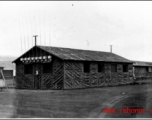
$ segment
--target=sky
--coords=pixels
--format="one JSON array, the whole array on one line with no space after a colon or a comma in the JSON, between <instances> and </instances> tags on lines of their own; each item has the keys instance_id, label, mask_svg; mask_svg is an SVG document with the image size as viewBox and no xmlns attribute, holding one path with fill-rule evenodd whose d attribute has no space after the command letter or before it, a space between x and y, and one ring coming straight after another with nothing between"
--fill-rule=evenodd
<instances>
[{"instance_id":1,"label":"sky","mask_svg":"<svg viewBox=\"0 0 152 120\"><path fill-rule=\"evenodd\" d=\"M101 51L110 52L110 46L108 45L113 45L112 49L113 53L115 53L121 56L131 60L146 61L152 61L152 13L151 15L152 7L152 1L0 1L0 56L14 56L18 57L29 49L34 46L34 39L33 35L38 35L37 40L37 44L40 45L60 47L90 50L94 50Z\"/></svg>"}]
</instances>

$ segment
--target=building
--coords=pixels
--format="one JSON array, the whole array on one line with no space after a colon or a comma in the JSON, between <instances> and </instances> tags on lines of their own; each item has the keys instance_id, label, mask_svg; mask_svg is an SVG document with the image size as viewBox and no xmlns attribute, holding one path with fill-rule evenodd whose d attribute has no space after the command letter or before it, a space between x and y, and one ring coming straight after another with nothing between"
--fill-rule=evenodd
<instances>
[{"instance_id":1,"label":"building","mask_svg":"<svg viewBox=\"0 0 152 120\"><path fill-rule=\"evenodd\" d=\"M4 57L1 62L0 60L0 66L3 66L3 72L5 79L13 80L14 75L15 77L14 71L15 73L15 65L12 64L12 61L11 61L7 59L5 61ZM13 58L12 59L13 61Z\"/></svg>"},{"instance_id":2,"label":"building","mask_svg":"<svg viewBox=\"0 0 152 120\"><path fill-rule=\"evenodd\" d=\"M12 79L13 81L13 70L7 69L4 68L3 72L5 79Z\"/></svg>"},{"instance_id":3,"label":"building","mask_svg":"<svg viewBox=\"0 0 152 120\"><path fill-rule=\"evenodd\" d=\"M111 86L127 84L133 83L133 62L120 56L113 53L107 52L94 51L65 48L54 47L46 46L35 46L29 50L25 53L12 62L16 64L16 88L21 89L68 89L87 88L94 87Z\"/></svg>"},{"instance_id":4,"label":"building","mask_svg":"<svg viewBox=\"0 0 152 120\"><path fill-rule=\"evenodd\" d=\"M6 68L3 66L4 67L0 67L0 70L2 70L2 74L0 71L0 89L2 87L4 82L2 81L6 81L5 82L6 87L11 87L11 88L15 86L14 80L13 71L11 68Z\"/></svg>"},{"instance_id":5,"label":"building","mask_svg":"<svg viewBox=\"0 0 152 120\"><path fill-rule=\"evenodd\" d=\"M152 62L138 61L134 61L133 66L133 73L134 79L139 80L144 79L148 79L152 78Z\"/></svg>"},{"instance_id":6,"label":"building","mask_svg":"<svg viewBox=\"0 0 152 120\"><path fill-rule=\"evenodd\" d=\"M4 67L0 66L0 80L4 79L3 78L3 75Z\"/></svg>"},{"instance_id":7,"label":"building","mask_svg":"<svg viewBox=\"0 0 152 120\"><path fill-rule=\"evenodd\" d=\"M1 69L5 79L12 79L13 81L13 70L8 70L3 67L0 67L0 71ZM2 79L3 78L1 72L0 75L0 79Z\"/></svg>"}]
</instances>

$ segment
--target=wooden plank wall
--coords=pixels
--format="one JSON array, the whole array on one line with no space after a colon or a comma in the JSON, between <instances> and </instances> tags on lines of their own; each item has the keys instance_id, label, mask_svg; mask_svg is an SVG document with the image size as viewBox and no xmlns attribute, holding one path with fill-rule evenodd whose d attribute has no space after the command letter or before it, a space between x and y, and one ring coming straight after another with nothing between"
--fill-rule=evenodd
<instances>
[{"instance_id":1,"label":"wooden plank wall","mask_svg":"<svg viewBox=\"0 0 152 120\"><path fill-rule=\"evenodd\" d=\"M42 74L41 80L42 78L41 85L41 89L53 89L52 83L53 79L53 75L51 74Z\"/></svg>"},{"instance_id":2,"label":"wooden plank wall","mask_svg":"<svg viewBox=\"0 0 152 120\"><path fill-rule=\"evenodd\" d=\"M55 58L53 62L53 73L45 73L44 75L43 70L43 64L41 63L37 65L34 64L33 69L33 74L29 75L24 74L24 64L20 63L17 63L16 66L16 88L21 89L63 89L63 62L60 60ZM36 80L34 79L36 78L34 74L35 74L35 70L40 70L40 74L42 75L39 76L40 78ZM40 81L40 85L39 87L34 84L38 84L39 80L42 80Z\"/></svg>"},{"instance_id":3,"label":"wooden plank wall","mask_svg":"<svg viewBox=\"0 0 152 120\"><path fill-rule=\"evenodd\" d=\"M20 63L17 63L16 66L16 74L15 85L17 86L14 86L18 89L34 89L34 76L32 75L24 75L24 64Z\"/></svg>"},{"instance_id":4,"label":"wooden plank wall","mask_svg":"<svg viewBox=\"0 0 152 120\"><path fill-rule=\"evenodd\" d=\"M51 73L43 73L43 62L41 65L41 89L63 89L63 62L60 60L54 57L52 58L53 60L53 72Z\"/></svg>"},{"instance_id":5,"label":"wooden plank wall","mask_svg":"<svg viewBox=\"0 0 152 120\"><path fill-rule=\"evenodd\" d=\"M55 58L53 62L53 71L52 75L50 74L51 75L45 74L43 74L43 81L45 81L45 86L50 86L48 87L50 88L46 87L46 89L64 89L63 88L63 74L64 76L63 72L64 74L63 67L63 61L59 60L60 59ZM45 80L44 78L45 76Z\"/></svg>"},{"instance_id":6,"label":"wooden plank wall","mask_svg":"<svg viewBox=\"0 0 152 120\"><path fill-rule=\"evenodd\" d=\"M72 62L66 62L65 60L64 65L64 89L69 89L78 88L82 88L83 84L82 83L82 78L81 80L82 74L81 75L82 71L81 63L76 63L75 65L75 62L70 63Z\"/></svg>"},{"instance_id":7,"label":"wooden plank wall","mask_svg":"<svg viewBox=\"0 0 152 120\"><path fill-rule=\"evenodd\" d=\"M84 73L83 70L83 63L81 62L70 62L66 61L63 65L63 61L62 61L58 59L54 59L53 66L53 73L45 74L43 73L42 68L42 63L39 68L40 70L41 68L41 88L39 89L67 89L84 88L97 87L108 86L112 86L126 84L132 83L133 81L132 64L129 65L129 72L123 73L122 70L122 64L117 64L117 72L115 73L111 73L111 64L109 63L105 63L105 72L103 73L98 73L97 69L97 63L91 63L90 68L90 73ZM16 88L23 89L35 89L34 83L34 75L24 75L24 64L20 63L18 64L16 64ZM64 83L63 81L64 78Z\"/></svg>"},{"instance_id":8,"label":"wooden plank wall","mask_svg":"<svg viewBox=\"0 0 152 120\"><path fill-rule=\"evenodd\" d=\"M63 72L64 74L63 69L63 61L60 60L56 58L54 58L53 61L53 73L46 73L44 74L43 72L42 77L42 81L41 86L42 84L42 89L63 89L63 74L64 76Z\"/></svg>"},{"instance_id":9,"label":"wooden plank wall","mask_svg":"<svg viewBox=\"0 0 152 120\"><path fill-rule=\"evenodd\" d=\"M98 73L97 63L91 63L90 68L90 73L84 73L83 70L83 63L81 62L75 62L69 61L71 62L65 62L64 65L64 89L84 88L96 87L109 86L114 86L119 85L132 83L133 81L133 77L132 64L129 64L129 71L124 73L122 69L122 64L117 64L117 71L116 73L112 73L111 70L111 64L109 63L105 63L105 72Z\"/></svg>"}]
</instances>

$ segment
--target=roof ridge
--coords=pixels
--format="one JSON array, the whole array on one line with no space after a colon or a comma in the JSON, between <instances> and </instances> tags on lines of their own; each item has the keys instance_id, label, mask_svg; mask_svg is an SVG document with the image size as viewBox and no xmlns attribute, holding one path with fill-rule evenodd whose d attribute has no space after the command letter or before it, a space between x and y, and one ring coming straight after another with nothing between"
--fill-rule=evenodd
<instances>
[{"instance_id":1,"label":"roof ridge","mask_svg":"<svg viewBox=\"0 0 152 120\"><path fill-rule=\"evenodd\" d=\"M54 46L56 47L52 46L54 47L50 46L46 46L36 45L39 47L46 47L55 48L68 49L76 50L85 51L89 51L93 52L91 51L96 52L102 52L107 53L116 54L114 53L104 51L92 50L81 49L75 48L70 48L64 47L66 48L62 47L60 47Z\"/></svg>"},{"instance_id":2,"label":"roof ridge","mask_svg":"<svg viewBox=\"0 0 152 120\"><path fill-rule=\"evenodd\" d=\"M116 62L122 62L133 63L133 62L126 58L122 56L118 55L114 53L108 52L99 51L91 50L87 50L71 48L56 47L52 46L42 46L39 45L35 46L29 50L21 56L14 61L16 61L17 60L28 52L36 47L45 51L51 55L53 55L63 60L73 60L90 61L99 61Z\"/></svg>"}]
</instances>

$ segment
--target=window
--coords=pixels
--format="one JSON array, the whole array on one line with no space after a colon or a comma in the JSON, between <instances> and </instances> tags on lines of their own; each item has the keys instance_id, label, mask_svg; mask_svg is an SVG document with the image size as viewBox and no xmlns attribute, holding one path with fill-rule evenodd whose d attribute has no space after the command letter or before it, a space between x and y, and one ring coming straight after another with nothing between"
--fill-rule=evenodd
<instances>
[{"instance_id":1,"label":"window","mask_svg":"<svg viewBox=\"0 0 152 120\"><path fill-rule=\"evenodd\" d=\"M24 65L24 74L33 74L33 65L31 64L28 64Z\"/></svg>"},{"instance_id":2,"label":"window","mask_svg":"<svg viewBox=\"0 0 152 120\"><path fill-rule=\"evenodd\" d=\"M112 64L111 67L111 72L117 72L117 65L116 64Z\"/></svg>"},{"instance_id":3,"label":"window","mask_svg":"<svg viewBox=\"0 0 152 120\"><path fill-rule=\"evenodd\" d=\"M123 65L123 72L128 72L128 65Z\"/></svg>"},{"instance_id":4,"label":"window","mask_svg":"<svg viewBox=\"0 0 152 120\"><path fill-rule=\"evenodd\" d=\"M152 72L152 68L150 67L148 67L148 72Z\"/></svg>"},{"instance_id":5,"label":"window","mask_svg":"<svg viewBox=\"0 0 152 120\"><path fill-rule=\"evenodd\" d=\"M84 73L89 73L90 71L90 63L89 62L85 62L83 65L83 69Z\"/></svg>"},{"instance_id":6,"label":"window","mask_svg":"<svg viewBox=\"0 0 152 120\"><path fill-rule=\"evenodd\" d=\"M43 66L43 73L52 73L53 71L53 66L52 62L48 63L44 63Z\"/></svg>"},{"instance_id":7,"label":"window","mask_svg":"<svg viewBox=\"0 0 152 120\"><path fill-rule=\"evenodd\" d=\"M104 64L100 63L98 63L98 72L104 72Z\"/></svg>"}]
</instances>

